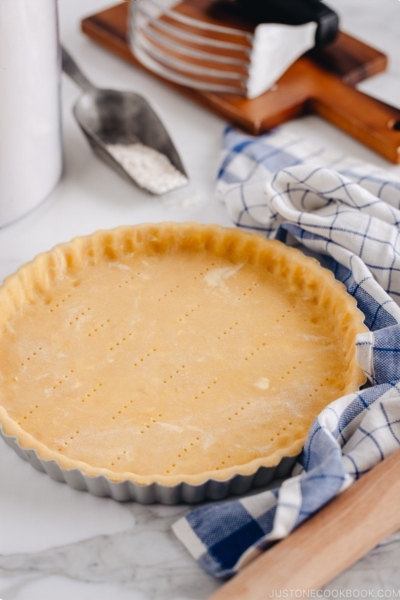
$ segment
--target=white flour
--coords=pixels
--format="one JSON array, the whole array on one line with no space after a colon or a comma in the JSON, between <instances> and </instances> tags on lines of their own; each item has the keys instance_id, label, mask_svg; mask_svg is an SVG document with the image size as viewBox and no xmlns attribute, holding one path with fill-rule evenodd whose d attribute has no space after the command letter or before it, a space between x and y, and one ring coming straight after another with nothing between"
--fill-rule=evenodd
<instances>
[{"instance_id":1,"label":"white flour","mask_svg":"<svg viewBox=\"0 0 400 600\"><path fill-rule=\"evenodd\" d=\"M112 155L124 168L133 179L143 188L157 195L164 194L170 191L188 184L188 178L174 166L165 155L151 148L140 143L135 143L130 145L118 144L108 144L107 148Z\"/></svg>"}]
</instances>

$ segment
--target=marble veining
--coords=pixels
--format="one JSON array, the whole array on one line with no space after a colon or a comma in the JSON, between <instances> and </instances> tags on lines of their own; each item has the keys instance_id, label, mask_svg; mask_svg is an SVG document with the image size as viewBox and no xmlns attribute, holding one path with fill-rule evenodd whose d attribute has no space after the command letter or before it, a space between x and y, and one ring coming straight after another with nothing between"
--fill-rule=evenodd
<instances>
[{"instance_id":1,"label":"marble veining","mask_svg":"<svg viewBox=\"0 0 400 600\"><path fill-rule=\"evenodd\" d=\"M122 587L132 593L131 598L174 600L178 598L185 600L200 600L211 594L219 585L213 578L204 573L190 557L171 532L171 524L187 511L186 507L145 506L127 503L126 508L134 517L134 525L126 531L109 535L98 535L80 542L50 548L40 552L5 555L0 557L1 595L2 600L19 600L22 593L27 594L32 583L54 575L60 575L76 582L101 584L106 583Z\"/></svg>"},{"instance_id":2,"label":"marble veining","mask_svg":"<svg viewBox=\"0 0 400 600\"><path fill-rule=\"evenodd\" d=\"M22 461L4 444L0 444L0 600L197 600L206 600L221 584L205 574L172 534L170 525L187 511L188 507L145 506L115 503L111 500L96 498L54 482ZM62 41L98 85L137 90L149 99L166 124L182 156L191 179L191 198L164 199L151 197L122 180L94 157L72 116L71 109L80 92L71 81L63 80L65 172L61 183L48 200L24 219L0 231L0 279L15 271L18 266L58 243L103 228L149 221L194 221L231 225L224 206L214 200L213 193L219 161L220 142L225 122L99 48L80 33L78 23L82 17L110 5L110 0L59 0ZM334 0L330 2L341 14L343 29L386 52L390 59L388 71L361 83L362 90L400 108L400 40L399 36L400 2L396 0ZM399 590L400 586L398 559L400 551L400 533L397 533L329 584L326 590ZM400 175L400 166L393 166L319 118L311 116L285 124L289 130L319 144L324 143L332 150L352 154Z\"/></svg>"},{"instance_id":3,"label":"marble veining","mask_svg":"<svg viewBox=\"0 0 400 600\"><path fill-rule=\"evenodd\" d=\"M55 576L83 584L107 585L111 594L113 589L134 600L203 600L221 585L211 577L202 572L177 541L171 532L171 524L187 511L187 507L144 506L130 504L125 509L132 513L135 523L130 529L116 534L95 536L80 542L50 548L40 552L13 554L0 557L1 594L2 600L17 600L31 597L29 589ZM400 545L400 532L384 542L355 565L326 586L324 590L400 590L400 578L398 568L398 557Z\"/></svg>"}]
</instances>

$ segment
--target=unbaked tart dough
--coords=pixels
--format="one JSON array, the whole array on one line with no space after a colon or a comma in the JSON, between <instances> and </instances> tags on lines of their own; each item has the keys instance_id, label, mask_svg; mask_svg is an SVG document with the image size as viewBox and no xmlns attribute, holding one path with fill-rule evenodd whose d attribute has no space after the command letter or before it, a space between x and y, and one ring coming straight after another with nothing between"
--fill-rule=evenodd
<instances>
[{"instance_id":1,"label":"unbaked tart dough","mask_svg":"<svg viewBox=\"0 0 400 600\"><path fill-rule=\"evenodd\" d=\"M331 273L297 250L263 237L217 226L166 223L124 227L76 239L39 256L6 280L0 291L0 419L6 436L16 436L20 447L34 449L42 460L56 460L63 469L79 468L88 476L105 475L112 481L130 480L145 485L157 481L169 487L183 481L195 484L210 478L224 480L237 473L252 474L261 466L276 466L283 457L299 453L313 419L331 401L358 388L365 378L355 358L355 336L366 329L354 301Z\"/></svg>"}]
</instances>

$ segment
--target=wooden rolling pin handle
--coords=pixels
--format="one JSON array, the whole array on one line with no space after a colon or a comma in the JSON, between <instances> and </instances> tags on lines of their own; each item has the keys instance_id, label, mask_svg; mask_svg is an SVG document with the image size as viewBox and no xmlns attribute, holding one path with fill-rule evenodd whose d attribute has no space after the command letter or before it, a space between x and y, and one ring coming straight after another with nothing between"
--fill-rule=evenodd
<instances>
[{"instance_id":1,"label":"wooden rolling pin handle","mask_svg":"<svg viewBox=\"0 0 400 600\"><path fill-rule=\"evenodd\" d=\"M267 600L283 590L307 591L319 589L358 560L385 538L400 528L400 449L374 468L297 529L292 534L258 557L247 567L210 597L210 600Z\"/></svg>"},{"instance_id":2,"label":"wooden rolling pin handle","mask_svg":"<svg viewBox=\"0 0 400 600\"><path fill-rule=\"evenodd\" d=\"M362 143L390 161L396 164L400 163L400 110L373 98L347 85L338 78L325 73L321 73L317 94L310 102L312 111L346 132Z\"/></svg>"}]
</instances>

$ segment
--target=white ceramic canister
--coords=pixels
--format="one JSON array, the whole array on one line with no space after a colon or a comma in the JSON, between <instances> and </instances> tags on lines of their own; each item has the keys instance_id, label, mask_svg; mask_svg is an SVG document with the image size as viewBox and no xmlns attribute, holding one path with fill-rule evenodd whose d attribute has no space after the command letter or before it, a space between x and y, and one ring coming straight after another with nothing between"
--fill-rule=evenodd
<instances>
[{"instance_id":1,"label":"white ceramic canister","mask_svg":"<svg viewBox=\"0 0 400 600\"><path fill-rule=\"evenodd\" d=\"M48 196L59 180L62 170L62 152L60 98L60 58L57 11L57 0L0 0L0 226L8 224L29 212Z\"/></svg>"}]
</instances>

